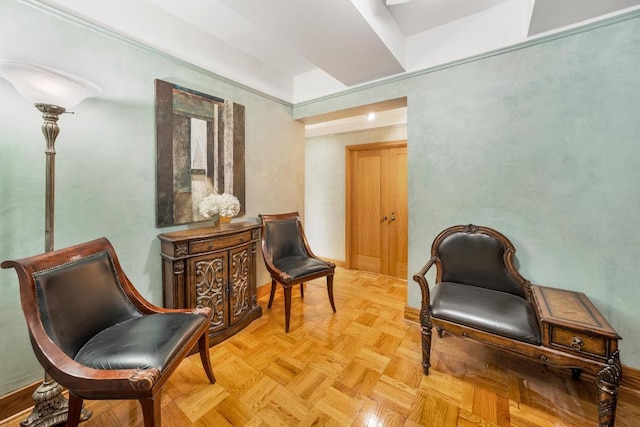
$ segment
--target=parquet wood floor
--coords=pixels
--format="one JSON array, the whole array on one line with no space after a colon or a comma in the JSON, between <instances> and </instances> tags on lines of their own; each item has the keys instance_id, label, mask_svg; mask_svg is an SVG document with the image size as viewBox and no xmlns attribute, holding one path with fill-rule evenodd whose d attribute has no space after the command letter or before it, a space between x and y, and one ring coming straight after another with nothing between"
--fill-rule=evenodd
<instances>
[{"instance_id":1,"label":"parquet wood floor","mask_svg":"<svg viewBox=\"0 0 640 427\"><path fill-rule=\"evenodd\" d=\"M209 385L197 355L187 358L165 386L162 401L162 420L165 426L376 426L516 426L521 427L576 426L596 426L595 385L589 380L573 381L570 373L555 370L454 337L434 338L430 376L422 376L419 326L403 320L407 282L389 277L337 268L334 289L337 313L332 314L323 278L307 283L303 301L296 289L293 293L291 331L285 334L282 289L278 293L272 309L266 309L267 295L259 299L264 315L238 334L210 350L217 384ZM87 401L86 405L94 414L84 427L142 426L141 410L136 401ZM640 400L637 395L622 389L619 398L616 426L640 426ZM18 426L23 414L0 425Z\"/></svg>"}]
</instances>

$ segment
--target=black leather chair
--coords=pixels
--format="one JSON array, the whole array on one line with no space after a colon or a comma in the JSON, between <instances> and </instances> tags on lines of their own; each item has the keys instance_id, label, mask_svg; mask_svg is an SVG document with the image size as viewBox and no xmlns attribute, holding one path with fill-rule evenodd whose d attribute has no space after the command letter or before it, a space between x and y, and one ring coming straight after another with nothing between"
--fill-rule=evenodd
<instances>
[{"instance_id":1,"label":"black leather chair","mask_svg":"<svg viewBox=\"0 0 640 427\"><path fill-rule=\"evenodd\" d=\"M540 327L537 319L529 282L520 275L513 264L514 247L507 238L495 230L485 227L469 225L451 227L441 232L433 242L430 260L413 279L422 287L423 299L421 318L423 325L423 367L426 375L430 366L431 327L435 326L439 336L445 330L486 339L486 334L496 335L511 342L522 343L538 346L542 344ZM434 264L437 268L435 285L430 289L424 275Z\"/></svg>"},{"instance_id":2,"label":"black leather chair","mask_svg":"<svg viewBox=\"0 0 640 427\"><path fill-rule=\"evenodd\" d=\"M333 278L335 270L335 264L321 259L314 255L307 242L298 212L280 214L264 214L260 215L263 224L262 243L262 250L265 264L272 278L271 290L268 308L271 308L275 293L276 283L280 283L284 288L285 310L285 331L289 332L291 304L291 290L293 286L300 284L301 297L304 297L304 282L326 276L328 296L333 312L336 312L333 294Z\"/></svg>"},{"instance_id":3,"label":"black leather chair","mask_svg":"<svg viewBox=\"0 0 640 427\"><path fill-rule=\"evenodd\" d=\"M160 398L162 386L184 357L198 344L203 367L210 382L215 383L209 357L208 332L211 315L211 309L181 310L162 309L147 302L134 288L122 270L115 252L106 238L27 258L6 261L1 264L2 268L15 268L19 278L21 302L35 354L49 376L69 390L69 409L67 426L77 426L84 399L137 399L141 402L145 427L160 425Z\"/></svg>"}]
</instances>

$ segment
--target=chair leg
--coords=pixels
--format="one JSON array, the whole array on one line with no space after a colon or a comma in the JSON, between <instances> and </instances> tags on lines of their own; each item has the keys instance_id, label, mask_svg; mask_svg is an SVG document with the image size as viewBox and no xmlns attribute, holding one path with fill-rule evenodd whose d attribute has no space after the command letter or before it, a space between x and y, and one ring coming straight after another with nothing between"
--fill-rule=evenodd
<instances>
[{"instance_id":1,"label":"chair leg","mask_svg":"<svg viewBox=\"0 0 640 427\"><path fill-rule=\"evenodd\" d=\"M75 427L79 425L81 412L83 407L83 399L77 396L70 392L69 395L69 404L67 418L66 427Z\"/></svg>"},{"instance_id":2,"label":"chair leg","mask_svg":"<svg viewBox=\"0 0 640 427\"><path fill-rule=\"evenodd\" d=\"M292 290L291 286L284 286L285 311L285 332L287 333L289 332L291 308L291 296Z\"/></svg>"},{"instance_id":3,"label":"chair leg","mask_svg":"<svg viewBox=\"0 0 640 427\"><path fill-rule=\"evenodd\" d=\"M327 276L327 288L329 299L333 312L335 313L336 311L333 294L333 274Z\"/></svg>"},{"instance_id":4,"label":"chair leg","mask_svg":"<svg viewBox=\"0 0 640 427\"><path fill-rule=\"evenodd\" d=\"M161 392L159 391L156 395L150 398L140 399L139 401L142 407L144 422L145 427L161 427Z\"/></svg>"},{"instance_id":5,"label":"chair leg","mask_svg":"<svg viewBox=\"0 0 640 427\"><path fill-rule=\"evenodd\" d=\"M303 282L301 283L300 284L300 289L301 297L303 300L304 296L304 282Z\"/></svg>"},{"instance_id":6,"label":"chair leg","mask_svg":"<svg viewBox=\"0 0 640 427\"><path fill-rule=\"evenodd\" d=\"M268 308L271 308L274 299L276 288L276 281L272 279L270 296L268 304Z\"/></svg>"},{"instance_id":7,"label":"chair leg","mask_svg":"<svg viewBox=\"0 0 640 427\"><path fill-rule=\"evenodd\" d=\"M208 331L205 331L199 339L198 344L199 348L199 352L202 364L206 374L211 384L215 384L216 380L212 370L210 359L209 350L209 336Z\"/></svg>"}]
</instances>

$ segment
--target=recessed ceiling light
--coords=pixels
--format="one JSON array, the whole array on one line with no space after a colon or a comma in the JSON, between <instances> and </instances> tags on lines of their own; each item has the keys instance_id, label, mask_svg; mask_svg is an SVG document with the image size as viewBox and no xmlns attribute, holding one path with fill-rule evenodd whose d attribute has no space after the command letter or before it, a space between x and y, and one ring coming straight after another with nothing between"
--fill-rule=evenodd
<instances>
[{"instance_id":1,"label":"recessed ceiling light","mask_svg":"<svg viewBox=\"0 0 640 427\"><path fill-rule=\"evenodd\" d=\"M375 118L375 113L372 112L367 115L367 119L370 121L373 121Z\"/></svg>"}]
</instances>

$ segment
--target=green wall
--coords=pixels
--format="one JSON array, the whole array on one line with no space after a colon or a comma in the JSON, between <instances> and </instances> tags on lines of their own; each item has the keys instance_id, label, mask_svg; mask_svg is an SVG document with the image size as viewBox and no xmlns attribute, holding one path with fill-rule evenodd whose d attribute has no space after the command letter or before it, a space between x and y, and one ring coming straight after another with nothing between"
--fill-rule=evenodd
<instances>
[{"instance_id":1,"label":"green wall","mask_svg":"<svg viewBox=\"0 0 640 427\"><path fill-rule=\"evenodd\" d=\"M155 155L154 79L162 79L242 104L246 107L246 218L255 221L258 213L285 210L304 210L304 186L290 187L289 182L304 182L304 127L292 119L292 107L153 52L11 0L0 0L0 58L32 62L72 72L97 83L104 91L100 97L86 100L74 108L76 115L62 115L59 121L61 131L56 144L56 248L104 236L112 241L126 272L143 295L155 303L162 304L162 293L158 233L186 227L155 228ZM44 251L44 208L45 142L40 130L41 114L4 79L0 79L0 242L0 260L32 255ZM0 395L42 378L42 371L33 355L19 301L17 279L13 270L0 270ZM258 285L269 282L262 260L258 259Z\"/></svg>"},{"instance_id":2,"label":"green wall","mask_svg":"<svg viewBox=\"0 0 640 427\"><path fill-rule=\"evenodd\" d=\"M295 106L294 117L298 118L404 96L408 97L409 226L409 276L420 269L430 255L430 245L439 231L451 225L473 223L497 228L514 242L521 273L534 283L577 290L587 294L624 339L620 344L622 363L640 369L640 349L637 270L640 253L640 236L637 219L640 212L640 168L637 163L640 156L640 14L636 12L610 21L434 69ZM408 306L420 306L419 287L408 277Z\"/></svg>"}]
</instances>

